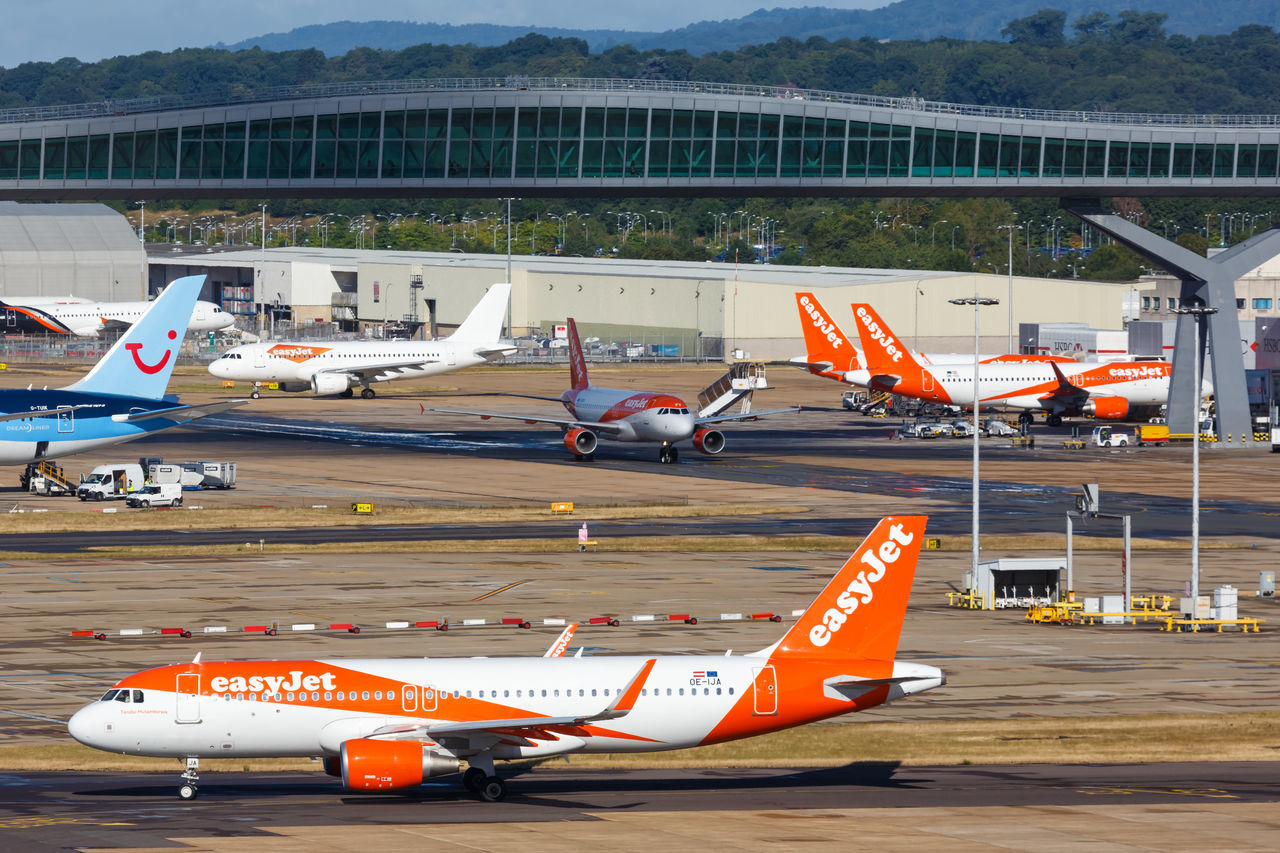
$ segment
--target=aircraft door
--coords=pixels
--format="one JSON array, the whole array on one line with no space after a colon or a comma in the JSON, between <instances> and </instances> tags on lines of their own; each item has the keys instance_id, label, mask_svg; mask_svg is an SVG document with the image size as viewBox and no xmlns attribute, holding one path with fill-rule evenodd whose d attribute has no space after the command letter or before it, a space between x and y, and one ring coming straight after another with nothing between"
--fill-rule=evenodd
<instances>
[{"instance_id":1,"label":"aircraft door","mask_svg":"<svg viewBox=\"0 0 1280 853\"><path fill-rule=\"evenodd\" d=\"M200 675L196 673L184 673L177 675L176 683L176 722L181 724L201 723L200 708Z\"/></svg>"},{"instance_id":2,"label":"aircraft door","mask_svg":"<svg viewBox=\"0 0 1280 853\"><path fill-rule=\"evenodd\" d=\"M418 688L413 685L403 685L401 689L402 699L402 709L407 712L414 712L417 708L417 698Z\"/></svg>"},{"instance_id":3,"label":"aircraft door","mask_svg":"<svg viewBox=\"0 0 1280 853\"><path fill-rule=\"evenodd\" d=\"M264 349L259 348L254 351L254 359L253 364L254 368L266 368L266 353Z\"/></svg>"},{"instance_id":4,"label":"aircraft door","mask_svg":"<svg viewBox=\"0 0 1280 853\"><path fill-rule=\"evenodd\" d=\"M18 314L13 308L5 308L5 323L8 328L15 329L18 324Z\"/></svg>"},{"instance_id":5,"label":"aircraft door","mask_svg":"<svg viewBox=\"0 0 1280 853\"><path fill-rule=\"evenodd\" d=\"M930 371L924 370L922 373L922 389L924 392L931 393L935 390L934 377Z\"/></svg>"},{"instance_id":6,"label":"aircraft door","mask_svg":"<svg viewBox=\"0 0 1280 853\"><path fill-rule=\"evenodd\" d=\"M448 365L452 366L456 365L457 360L456 357L456 349L452 346L446 346L446 359Z\"/></svg>"},{"instance_id":7,"label":"aircraft door","mask_svg":"<svg viewBox=\"0 0 1280 853\"><path fill-rule=\"evenodd\" d=\"M775 668L771 665L762 668L754 669L754 714L761 716L776 715L778 711L777 689Z\"/></svg>"},{"instance_id":8,"label":"aircraft door","mask_svg":"<svg viewBox=\"0 0 1280 853\"><path fill-rule=\"evenodd\" d=\"M63 411L58 414L57 419L59 433L74 433L74 411Z\"/></svg>"},{"instance_id":9,"label":"aircraft door","mask_svg":"<svg viewBox=\"0 0 1280 853\"><path fill-rule=\"evenodd\" d=\"M422 687L422 710L426 712L436 711L438 704L438 692L436 688L429 686Z\"/></svg>"}]
</instances>

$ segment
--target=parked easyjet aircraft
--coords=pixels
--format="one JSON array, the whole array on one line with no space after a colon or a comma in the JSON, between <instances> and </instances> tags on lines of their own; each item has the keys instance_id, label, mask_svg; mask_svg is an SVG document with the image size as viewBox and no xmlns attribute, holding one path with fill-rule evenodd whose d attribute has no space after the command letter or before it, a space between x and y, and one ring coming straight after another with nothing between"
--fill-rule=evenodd
<instances>
[{"instance_id":1,"label":"parked easyjet aircraft","mask_svg":"<svg viewBox=\"0 0 1280 853\"><path fill-rule=\"evenodd\" d=\"M850 340L813 293L798 291L795 295L806 347L806 355L789 359L792 365L808 370L812 374L851 384L865 386L866 364L862 351ZM1078 363L1073 359L1063 356L1003 354L999 355L979 355L979 361L984 364L1042 362ZM974 354L925 354L906 349L921 365L949 364L973 364Z\"/></svg>"},{"instance_id":2,"label":"parked easyjet aircraft","mask_svg":"<svg viewBox=\"0 0 1280 853\"><path fill-rule=\"evenodd\" d=\"M987 363L978 365L979 405L1023 409L1023 417L1030 420L1033 410L1044 410L1049 426L1060 426L1063 416L1091 415L1101 419L1121 419L1138 416L1142 409L1153 410L1167 402L1172 366L1162 361L1091 363L1028 362L1020 363ZM854 303L852 307L866 360L866 370L853 372L855 381L871 388L925 400L966 407L974 406L973 365L922 365L896 337L870 305ZM1203 393L1212 393L1207 381Z\"/></svg>"},{"instance_id":3,"label":"parked easyjet aircraft","mask_svg":"<svg viewBox=\"0 0 1280 853\"><path fill-rule=\"evenodd\" d=\"M0 389L0 464L21 464L73 454L128 441L243 404L243 399L185 406L165 394L186 321L206 276L200 275L176 279L149 306L144 315L126 331L84 378L62 389Z\"/></svg>"},{"instance_id":4,"label":"parked easyjet aircraft","mask_svg":"<svg viewBox=\"0 0 1280 853\"><path fill-rule=\"evenodd\" d=\"M558 398L540 398L562 403L571 418L492 412L423 408L423 412L475 415L484 419L498 418L554 424L564 429L564 445L579 460L592 459L600 438L622 442L659 442L659 462L672 463L679 459L675 442L691 438L696 449L705 454L713 455L721 452L726 444L724 434L709 425L796 410L788 409L698 418L683 400L670 394L659 392L639 392L593 386L589 381L586 364L574 319L568 318L571 387Z\"/></svg>"},{"instance_id":5,"label":"parked easyjet aircraft","mask_svg":"<svg viewBox=\"0 0 1280 853\"><path fill-rule=\"evenodd\" d=\"M351 397L355 386L362 385L361 397L369 399L376 395L370 385L375 382L435 375L484 364L515 352L515 347L499 340L511 285L505 282L492 285L457 330L447 338L434 341L356 341L321 344L306 342L271 342L236 346L209 365L209 373L224 379L254 382L251 397L258 398L261 384L278 381L280 390Z\"/></svg>"},{"instance_id":6,"label":"parked easyjet aircraft","mask_svg":"<svg viewBox=\"0 0 1280 853\"><path fill-rule=\"evenodd\" d=\"M80 743L118 753L176 757L186 761L178 796L195 798L199 758L322 756L325 769L352 790L377 791L420 785L427 777L456 773L465 760L464 785L492 802L506 796L506 784L494 774L494 761L575 753L652 752L710 744L758 735L877 706L945 684L944 674L936 667L894 660L926 521L921 515L884 518L781 640L758 652L735 656L635 656L202 662L167 666L128 676L71 718L67 730Z\"/></svg>"},{"instance_id":7,"label":"parked easyjet aircraft","mask_svg":"<svg viewBox=\"0 0 1280 853\"><path fill-rule=\"evenodd\" d=\"M0 302L0 334L26 334L39 333L66 334L93 338L103 330L125 328L137 322L152 302L97 302L71 297L60 298L46 297L12 297ZM234 317L213 303L197 300L186 327L188 331L206 332L219 330L233 325Z\"/></svg>"}]
</instances>

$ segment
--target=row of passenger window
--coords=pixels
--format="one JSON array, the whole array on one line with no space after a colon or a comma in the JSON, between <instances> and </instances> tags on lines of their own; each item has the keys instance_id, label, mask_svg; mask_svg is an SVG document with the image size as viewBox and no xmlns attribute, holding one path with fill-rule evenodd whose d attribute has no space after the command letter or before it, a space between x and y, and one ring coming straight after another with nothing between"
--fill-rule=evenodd
<instances>
[{"instance_id":1,"label":"row of passenger window","mask_svg":"<svg viewBox=\"0 0 1280 853\"><path fill-rule=\"evenodd\" d=\"M264 693L224 693L219 697L224 701L252 701L321 702L356 702L399 702L400 698L395 691L347 691ZM438 698L475 698L486 699L560 698L562 691L558 689L521 689L489 690L487 696L485 690L469 690L439 691ZM666 696L726 695L736 695L733 687L702 687L700 695L697 687L677 688L667 687L665 691ZM621 695L621 690L601 689L570 689L564 689L564 698L607 697ZM665 695L663 688L642 688L641 697ZM111 696L117 691L110 691L101 701L130 701ZM132 701L141 702L141 691L132 691L139 696ZM424 688L424 692L429 692L431 688ZM118 691L126 695L130 691ZM417 688L406 688L408 692Z\"/></svg>"}]
</instances>

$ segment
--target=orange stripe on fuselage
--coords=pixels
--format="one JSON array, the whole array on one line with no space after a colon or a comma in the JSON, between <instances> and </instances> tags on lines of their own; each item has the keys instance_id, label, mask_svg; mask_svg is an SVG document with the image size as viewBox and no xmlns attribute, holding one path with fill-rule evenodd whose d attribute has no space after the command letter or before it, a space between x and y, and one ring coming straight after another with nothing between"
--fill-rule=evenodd
<instances>
[{"instance_id":1,"label":"orange stripe on fuselage","mask_svg":"<svg viewBox=\"0 0 1280 853\"><path fill-rule=\"evenodd\" d=\"M124 678L113 686L175 693L178 675L200 674L200 696L212 699L233 696L270 694L265 701L271 704L403 717L407 719L458 722L544 717L548 715L518 706L458 695L434 685L405 682L318 661L292 661L216 662L176 665L148 670ZM652 739L590 724L554 729L563 733L649 742L657 742ZM407 687L415 690L433 688L438 691L436 708L424 711L414 702L414 710L403 710L402 690ZM340 701L335 697L339 691L347 697ZM384 696L381 700L373 698L379 691ZM333 694L334 698L325 700L325 692Z\"/></svg>"}]
</instances>

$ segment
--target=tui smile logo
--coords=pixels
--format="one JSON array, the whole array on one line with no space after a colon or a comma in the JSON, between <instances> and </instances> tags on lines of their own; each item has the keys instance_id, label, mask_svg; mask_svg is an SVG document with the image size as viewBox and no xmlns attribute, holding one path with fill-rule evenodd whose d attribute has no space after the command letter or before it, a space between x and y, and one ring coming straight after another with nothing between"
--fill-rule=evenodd
<instances>
[{"instance_id":1,"label":"tui smile logo","mask_svg":"<svg viewBox=\"0 0 1280 853\"><path fill-rule=\"evenodd\" d=\"M148 365L141 359L139 350L143 347L143 343L129 343L124 346L131 354L137 368L145 374L152 375L157 373L165 367L172 353L172 349L166 349L162 358L155 365ZM176 330L171 330L166 334L169 340L175 340L177 336Z\"/></svg>"}]
</instances>

